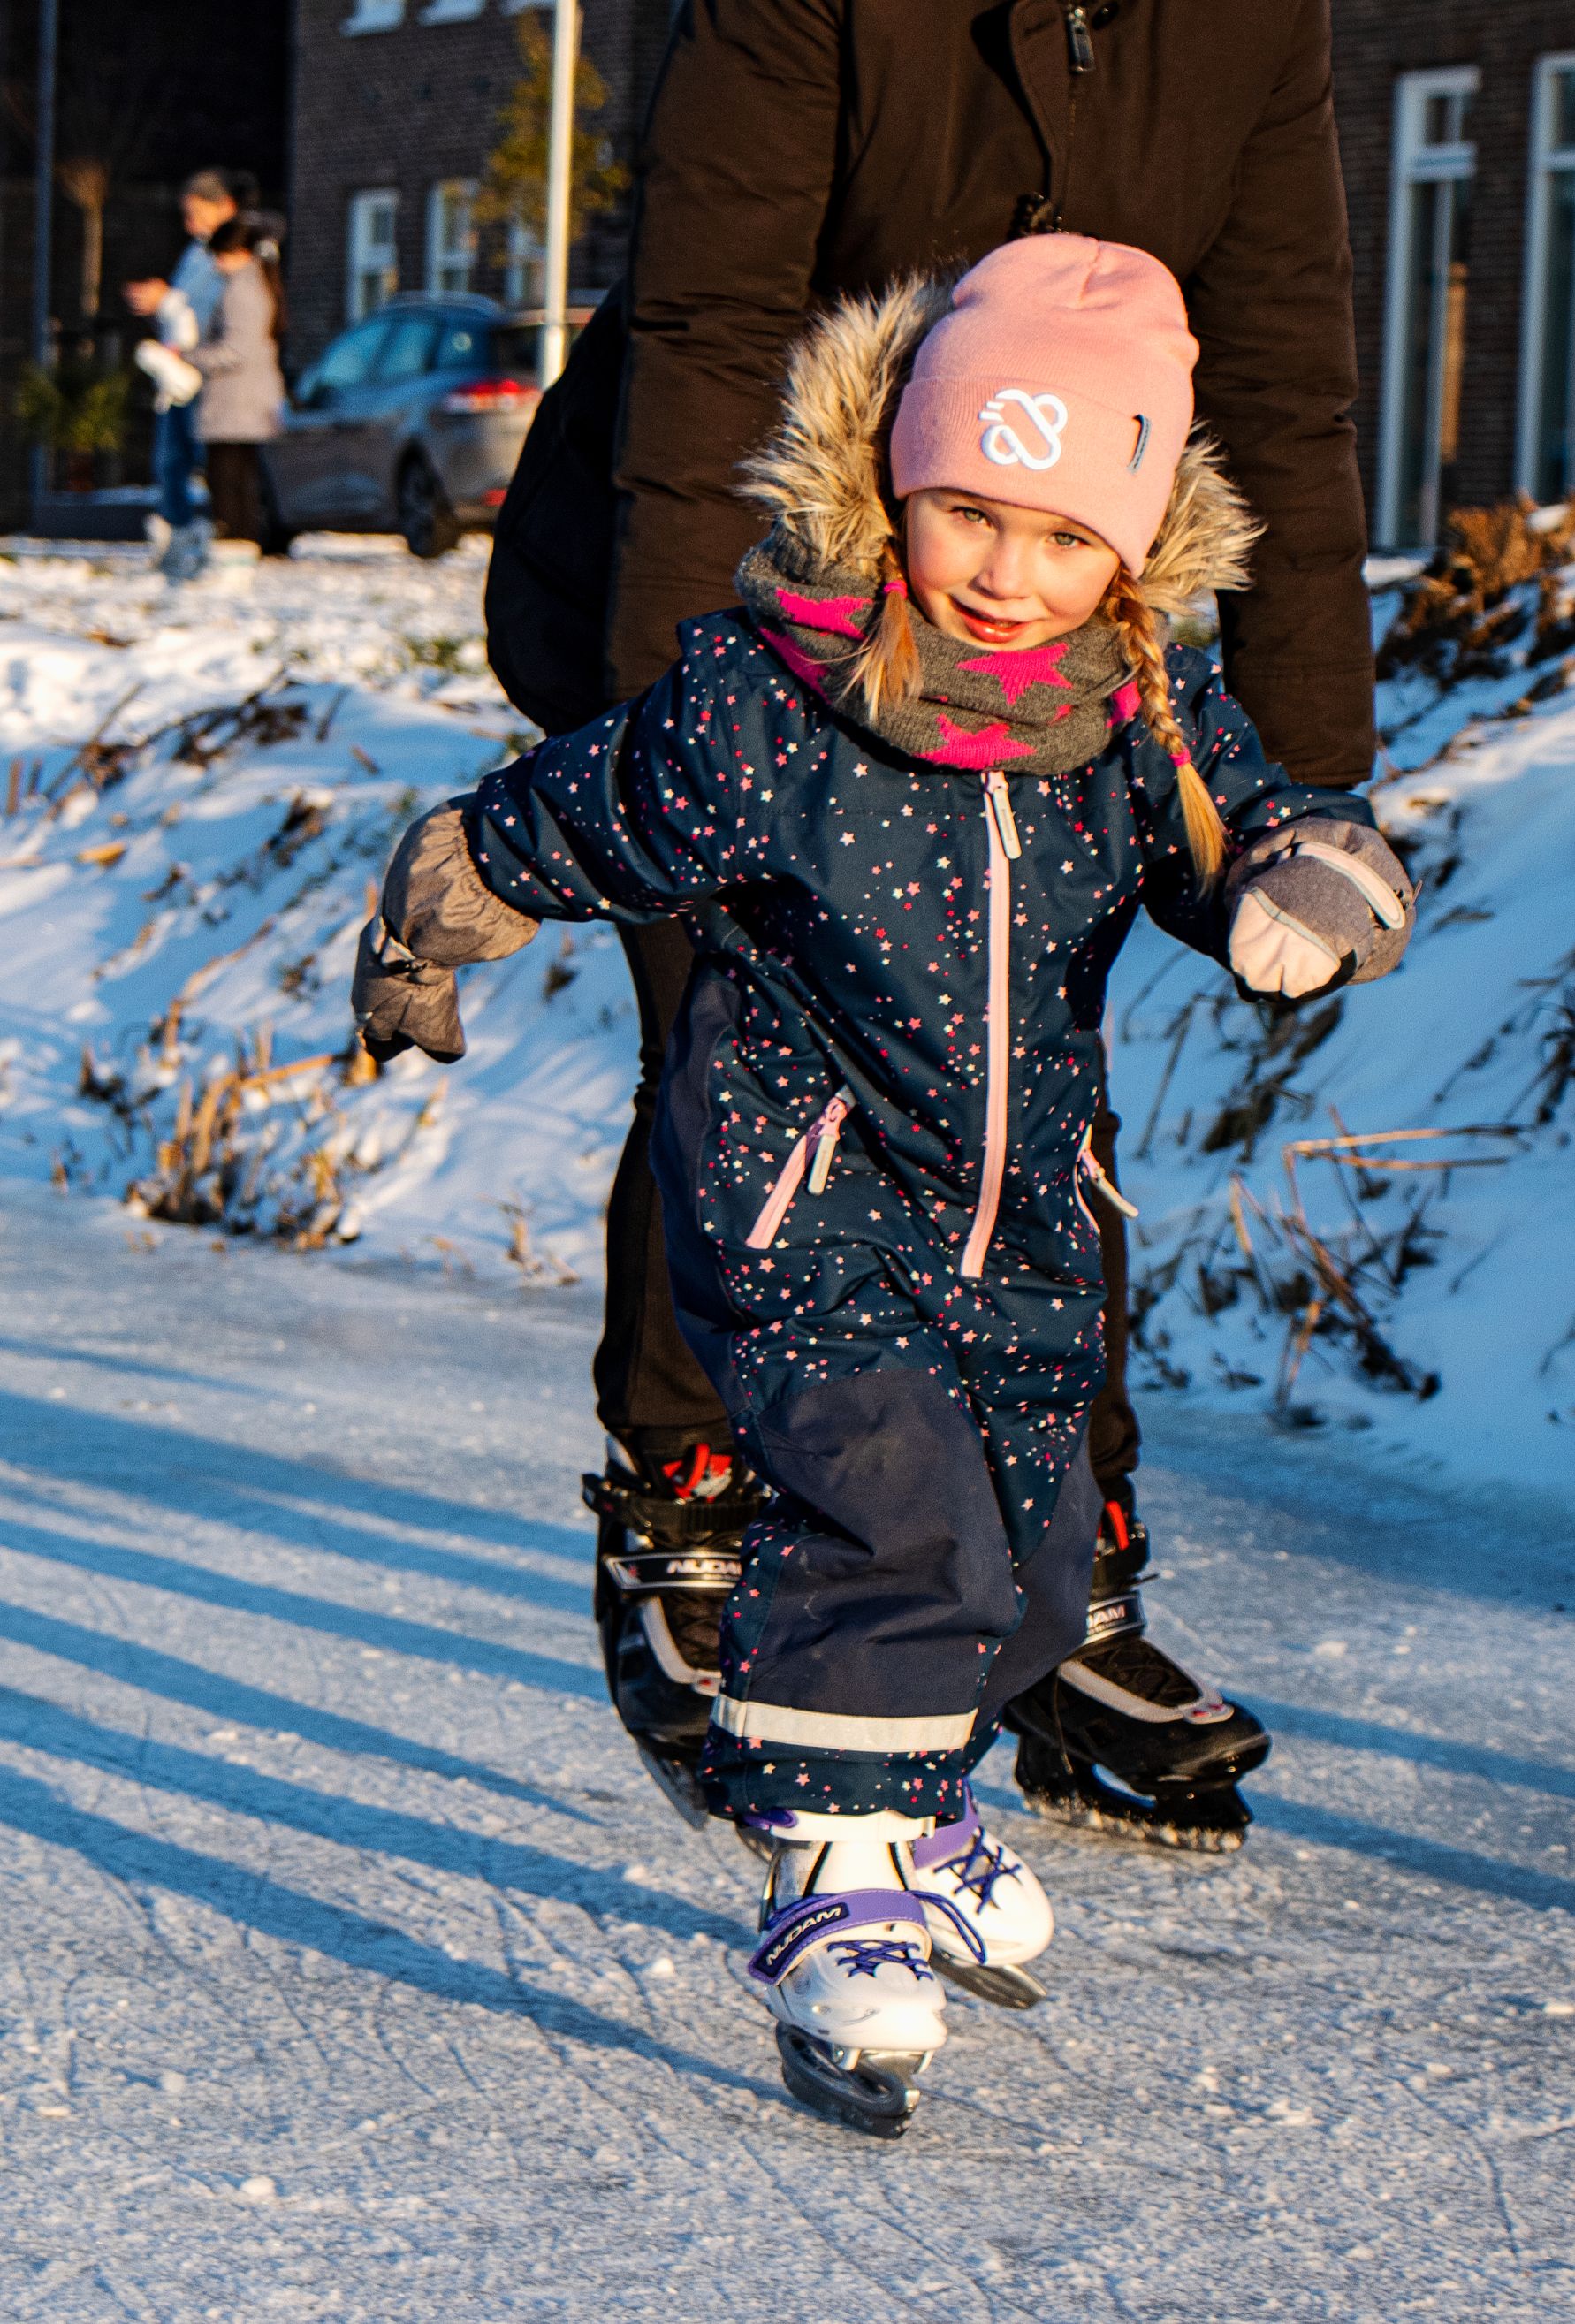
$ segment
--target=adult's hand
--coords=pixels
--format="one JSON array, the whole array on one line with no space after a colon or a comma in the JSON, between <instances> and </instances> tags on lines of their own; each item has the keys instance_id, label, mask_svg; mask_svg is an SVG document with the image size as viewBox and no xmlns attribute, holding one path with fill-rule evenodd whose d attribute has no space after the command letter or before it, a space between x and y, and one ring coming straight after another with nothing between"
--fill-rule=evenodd
<instances>
[{"instance_id":1,"label":"adult's hand","mask_svg":"<svg viewBox=\"0 0 1575 2324\"><path fill-rule=\"evenodd\" d=\"M127 282L123 287L123 294L127 303L137 315L145 317L154 313L170 288L168 281L161 278L149 278Z\"/></svg>"}]
</instances>

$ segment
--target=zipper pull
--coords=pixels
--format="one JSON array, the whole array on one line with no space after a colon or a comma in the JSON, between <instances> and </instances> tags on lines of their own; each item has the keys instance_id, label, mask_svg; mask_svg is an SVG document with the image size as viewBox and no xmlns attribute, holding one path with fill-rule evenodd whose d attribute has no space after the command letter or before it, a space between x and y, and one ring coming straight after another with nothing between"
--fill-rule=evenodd
<instances>
[{"instance_id":1,"label":"zipper pull","mask_svg":"<svg viewBox=\"0 0 1575 2324\"><path fill-rule=\"evenodd\" d=\"M811 1131L812 1158L808 1179L808 1192L815 1196L822 1195L827 1183L843 1122L851 1110L853 1100L852 1093L843 1085L830 1101Z\"/></svg>"},{"instance_id":2,"label":"zipper pull","mask_svg":"<svg viewBox=\"0 0 1575 2324\"><path fill-rule=\"evenodd\" d=\"M1119 1192L1092 1152L1087 1135L1079 1156L1080 1165L1091 1185L1110 1205L1128 1219L1138 1220L1140 1216L1139 1208Z\"/></svg>"},{"instance_id":3,"label":"zipper pull","mask_svg":"<svg viewBox=\"0 0 1575 2324\"><path fill-rule=\"evenodd\" d=\"M1094 71L1096 60L1090 30L1088 10L1085 5L1072 5L1065 8L1065 22L1069 69L1075 77Z\"/></svg>"},{"instance_id":4,"label":"zipper pull","mask_svg":"<svg viewBox=\"0 0 1575 2324\"><path fill-rule=\"evenodd\" d=\"M1010 801L1009 787L1001 770L990 770L983 778L988 807L1004 853L1009 859L1018 860L1023 853Z\"/></svg>"}]
</instances>

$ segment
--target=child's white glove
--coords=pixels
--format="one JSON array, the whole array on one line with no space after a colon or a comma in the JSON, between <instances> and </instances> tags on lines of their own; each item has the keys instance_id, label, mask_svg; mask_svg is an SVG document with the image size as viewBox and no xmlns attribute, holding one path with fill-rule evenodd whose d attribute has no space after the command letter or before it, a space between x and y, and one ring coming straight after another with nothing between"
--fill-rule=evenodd
<instances>
[{"instance_id":1,"label":"child's white glove","mask_svg":"<svg viewBox=\"0 0 1575 2324\"><path fill-rule=\"evenodd\" d=\"M1251 995L1303 1001L1351 982L1373 981L1398 964L1414 924L1414 890L1397 857L1374 829L1354 823L1309 816L1257 838L1231 869L1226 897L1232 904L1229 960L1242 989Z\"/></svg>"},{"instance_id":2,"label":"child's white glove","mask_svg":"<svg viewBox=\"0 0 1575 2324\"><path fill-rule=\"evenodd\" d=\"M386 875L380 911L362 932L353 986L352 1007L366 1048L381 1064L414 1045L439 1062L454 1062L465 1053L454 969L460 964L507 957L530 941L540 925L493 896L474 868L465 834L463 808L450 804L429 812L407 830Z\"/></svg>"},{"instance_id":3,"label":"child's white glove","mask_svg":"<svg viewBox=\"0 0 1575 2324\"><path fill-rule=\"evenodd\" d=\"M182 406L193 401L203 385L203 374L174 349L152 337L139 340L134 352L134 362L157 383L163 400L169 404Z\"/></svg>"}]
</instances>

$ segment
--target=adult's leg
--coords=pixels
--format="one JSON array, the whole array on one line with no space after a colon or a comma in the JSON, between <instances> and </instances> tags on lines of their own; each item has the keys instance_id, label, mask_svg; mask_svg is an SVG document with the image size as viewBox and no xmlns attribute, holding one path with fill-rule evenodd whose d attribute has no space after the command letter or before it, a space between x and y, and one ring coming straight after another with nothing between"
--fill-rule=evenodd
<instances>
[{"instance_id":1,"label":"adult's leg","mask_svg":"<svg viewBox=\"0 0 1575 2324\"><path fill-rule=\"evenodd\" d=\"M649 1167L650 1134L665 1054L693 962L693 949L682 925L675 920L619 928L640 1011L640 1070L631 1126L607 1208L604 1330L593 1366L599 1416L608 1433L647 1462L659 1466L705 1442L715 1452L729 1450L732 1433L720 1400L678 1330L664 1244L660 1198Z\"/></svg>"},{"instance_id":2,"label":"adult's leg","mask_svg":"<svg viewBox=\"0 0 1575 2324\"><path fill-rule=\"evenodd\" d=\"M1080 1825L1125 1829L1167 1844L1210 1849L1239 1846L1250 1820L1237 1784L1268 1755L1269 1741L1255 1715L1199 1683L1147 1637L1140 1587L1147 1563L1148 1534L1136 1512L1132 1477L1139 1461L1140 1432L1127 1390L1129 1296L1126 1220L1110 1203L1095 1194L1106 1291L1104 1314L1107 1380L1091 1412L1088 1450L1100 1510L1085 1638L1055 1672L1036 1679L1025 1674L1006 1707L1006 1723L1020 1735L1017 1779L1041 1812ZM1119 1121L1102 1085L1091 1139L1093 1154L1112 1185ZM1101 1780L1101 1766L1121 1778L1120 1792ZM1021 1632L1012 1646L1019 1655L1028 1642Z\"/></svg>"},{"instance_id":3,"label":"adult's leg","mask_svg":"<svg viewBox=\"0 0 1575 2324\"><path fill-rule=\"evenodd\" d=\"M586 1496L600 1518L595 1607L612 1702L657 1781L681 1812L699 1821L705 1816L695 1774L715 1687L721 1607L739 1572L741 1533L759 1505L759 1489L732 1471L731 1425L714 1388L680 1333L674 1313L659 1196L649 1168L650 1133L665 1053L692 964L692 947L679 922L620 928L640 1013L640 1070L632 1120L608 1205L603 1335L594 1363L599 1417L624 1457L611 1453L605 1475L586 1480Z\"/></svg>"},{"instance_id":4,"label":"adult's leg","mask_svg":"<svg viewBox=\"0 0 1575 2324\"><path fill-rule=\"evenodd\" d=\"M209 442L207 447L207 471L215 530L218 538L261 543L262 528L259 455L255 442Z\"/></svg>"},{"instance_id":5,"label":"adult's leg","mask_svg":"<svg viewBox=\"0 0 1575 2324\"><path fill-rule=\"evenodd\" d=\"M156 418L153 453L154 477L160 495L160 512L173 530L191 524L195 512L190 493L191 477L198 456L195 430L195 405L174 405Z\"/></svg>"},{"instance_id":6,"label":"adult's leg","mask_svg":"<svg viewBox=\"0 0 1575 2324\"><path fill-rule=\"evenodd\" d=\"M1089 1431L1089 1455L1101 1494L1128 1507L1132 1499L1131 1476L1140 1458L1140 1431L1127 1388L1129 1277L1126 1219L1110 1203L1096 1194L1092 1202L1100 1224L1101 1250L1105 1286L1104 1330L1107 1382L1093 1405ZM1092 1125L1091 1150L1110 1185L1117 1185L1116 1145L1121 1121L1110 1106L1108 1086L1101 1081L1100 1102Z\"/></svg>"}]
</instances>

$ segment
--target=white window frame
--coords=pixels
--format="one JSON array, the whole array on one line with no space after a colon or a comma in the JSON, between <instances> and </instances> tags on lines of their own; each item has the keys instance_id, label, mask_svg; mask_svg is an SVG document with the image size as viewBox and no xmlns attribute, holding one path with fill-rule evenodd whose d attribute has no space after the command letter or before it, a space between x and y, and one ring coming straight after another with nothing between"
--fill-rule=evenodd
<instances>
[{"instance_id":1,"label":"white window frame","mask_svg":"<svg viewBox=\"0 0 1575 2324\"><path fill-rule=\"evenodd\" d=\"M428 189L427 205L427 244L425 285L429 296L467 295L471 290L476 264L476 230L473 209L479 186L474 179L455 178L435 181ZM452 263L453 252L440 241L441 224L446 205L456 197L463 199L466 208L468 245L465 263L465 281L461 283L443 283L439 279L440 267Z\"/></svg>"},{"instance_id":2,"label":"white window frame","mask_svg":"<svg viewBox=\"0 0 1575 2324\"><path fill-rule=\"evenodd\" d=\"M354 36L397 29L403 23L406 0L354 0L354 13L342 23L340 29L345 36Z\"/></svg>"},{"instance_id":3,"label":"white window frame","mask_svg":"<svg viewBox=\"0 0 1575 2324\"><path fill-rule=\"evenodd\" d=\"M345 309L347 322L354 323L364 319L394 295L398 288L398 191L389 187L357 189L350 198L347 217ZM390 263L382 271L385 286L381 298L369 304L361 303L362 284L373 271L371 261L374 252L384 247L390 252ZM374 205L386 205L390 228L388 242L373 244L364 228Z\"/></svg>"},{"instance_id":4,"label":"white window frame","mask_svg":"<svg viewBox=\"0 0 1575 2324\"><path fill-rule=\"evenodd\" d=\"M518 217L509 218L505 237L503 284L503 303L511 309L539 309L543 301L529 296L530 270L545 266L545 243L540 235L530 231Z\"/></svg>"},{"instance_id":5,"label":"white window frame","mask_svg":"<svg viewBox=\"0 0 1575 2324\"><path fill-rule=\"evenodd\" d=\"M1534 493L1546 314L1543 298L1549 223L1555 177L1575 171L1575 145L1558 147L1553 144L1555 84L1560 78L1575 74L1575 49L1542 55L1534 68L1531 144L1527 188L1526 256L1523 296L1523 320L1517 452L1517 483L1524 491ZM1570 476L1570 491L1575 497L1575 475Z\"/></svg>"},{"instance_id":6,"label":"white window frame","mask_svg":"<svg viewBox=\"0 0 1575 2324\"><path fill-rule=\"evenodd\" d=\"M1419 182L1470 182L1476 172L1476 145L1470 139L1445 145L1428 145L1423 139L1424 111L1429 99L1441 96L1477 94L1480 84L1479 70L1473 65L1405 72L1396 80L1392 152L1383 388L1381 402L1377 530L1380 543L1395 546L1399 518L1400 460L1405 412L1407 289L1411 268L1411 191Z\"/></svg>"}]
</instances>

